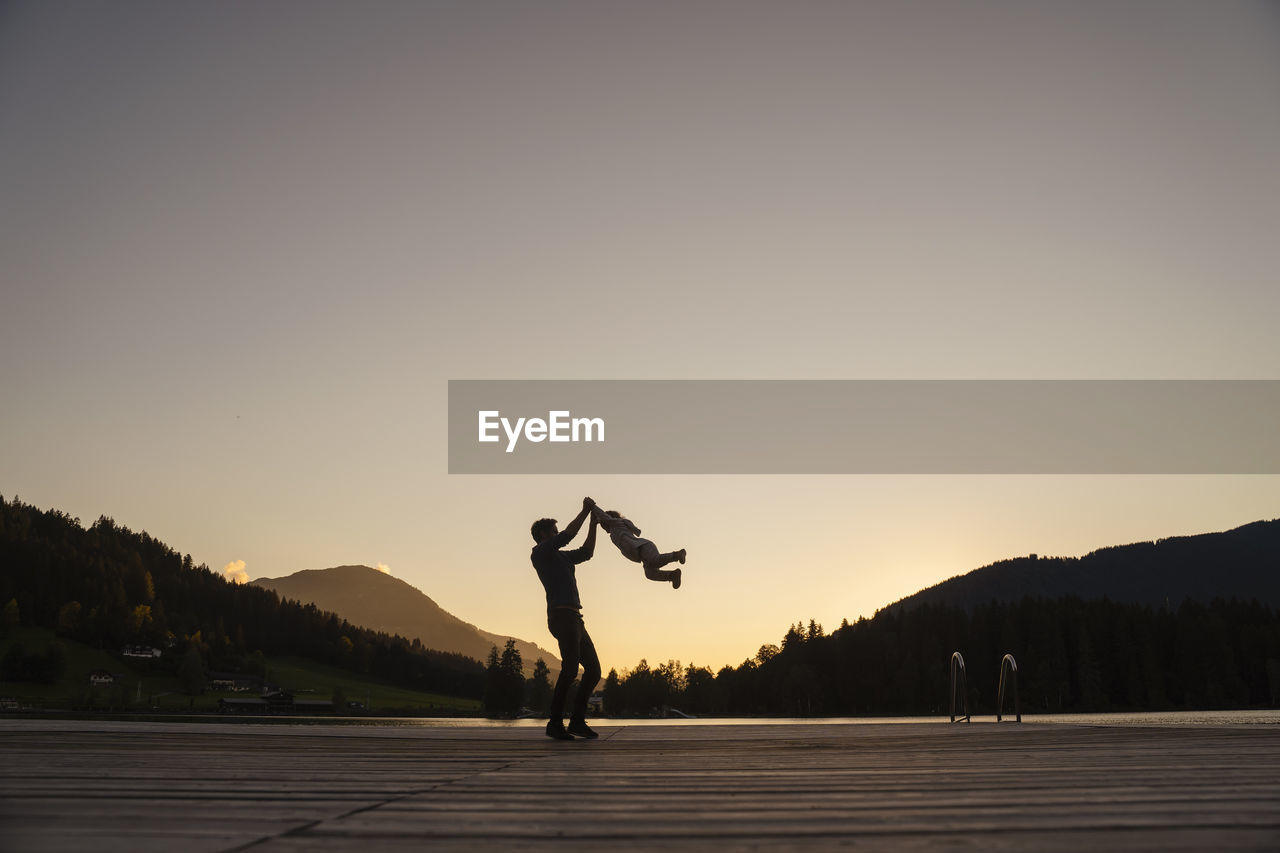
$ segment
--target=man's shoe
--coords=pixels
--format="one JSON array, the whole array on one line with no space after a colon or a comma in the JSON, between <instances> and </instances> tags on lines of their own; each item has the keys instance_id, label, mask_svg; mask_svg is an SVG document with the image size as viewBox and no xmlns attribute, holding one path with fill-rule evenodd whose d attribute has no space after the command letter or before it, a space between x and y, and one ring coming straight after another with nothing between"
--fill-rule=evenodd
<instances>
[{"instance_id":1,"label":"man's shoe","mask_svg":"<svg viewBox=\"0 0 1280 853\"><path fill-rule=\"evenodd\" d=\"M677 569L673 570L674 576L671 581L673 589L679 589L682 581L682 569Z\"/></svg>"},{"instance_id":2,"label":"man's shoe","mask_svg":"<svg viewBox=\"0 0 1280 853\"><path fill-rule=\"evenodd\" d=\"M558 720L553 720L548 722L545 732L548 737L559 740L566 740L571 741L575 739L565 727L562 721Z\"/></svg>"},{"instance_id":3,"label":"man's shoe","mask_svg":"<svg viewBox=\"0 0 1280 853\"><path fill-rule=\"evenodd\" d=\"M584 719L576 719L571 721L567 731L570 736L575 736L588 739L595 739L599 737L598 733L588 727Z\"/></svg>"}]
</instances>

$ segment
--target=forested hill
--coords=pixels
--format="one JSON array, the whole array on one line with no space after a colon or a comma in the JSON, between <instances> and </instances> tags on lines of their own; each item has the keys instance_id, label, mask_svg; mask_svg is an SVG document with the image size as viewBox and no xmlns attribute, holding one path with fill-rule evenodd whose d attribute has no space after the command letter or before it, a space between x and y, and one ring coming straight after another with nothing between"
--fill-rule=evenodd
<instances>
[{"instance_id":1,"label":"forested hill","mask_svg":"<svg viewBox=\"0 0 1280 853\"><path fill-rule=\"evenodd\" d=\"M273 590L282 596L331 611L355 624L420 641L425 647L459 653L477 659L485 659L491 648L502 648L508 639L513 639L529 673L538 657L554 670L558 670L560 662L552 653L530 642L484 631L446 611L422 591L399 579L366 566L341 566L327 569L304 570L281 578L262 578L252 581L252 585Z\"/></svg>"},{"instance_id":2,"label":"forested hill","mask_svg":"<svg viewBox=\"0 0 1280 853\"><path fill-rule=\"evenodd\" d=\"M177 657L196 649L207 669L237 671L255 651L268 655L294 655L376 676L402 686L455 696L479 698L485 690L485 669L479 661L461 655L425 649L420 643L354 626L331 613L279 597L272 590L232 583L144 532L136 533L104 516L86 529L77 519L56 510L45 511L0 496L0 607L15 601L21 624L49 629L95 647L112 650L135 644L171 649Z\"/></svg>"},{"instance_id":3,"label":"forested hill","mask_svg":"<svg viewBox=\"0 0 1280 853\"><path fill-rule=\"evenodd\" d=\"M1116 602L1176 607L1186 598L1206 604L1216 598L1254 600L1280 608L1280 520L1254 522L1225 532L1187 536L1102 548L1079 558L1028 556L1004 560L948 580L891 604L886 610L910 609L927 603L971 608L994 601L1015 602L1027 597L1050 599L1071 596L1086 600L1106 598Z\"/></svg>"}]
</instances>

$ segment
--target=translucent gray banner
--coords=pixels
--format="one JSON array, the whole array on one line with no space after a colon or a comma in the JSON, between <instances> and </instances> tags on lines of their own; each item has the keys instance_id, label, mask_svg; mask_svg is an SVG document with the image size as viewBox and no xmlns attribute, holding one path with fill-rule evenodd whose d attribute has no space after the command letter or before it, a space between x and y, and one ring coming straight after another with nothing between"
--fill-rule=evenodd
<instances>
[{"instance_id":1,"label":"translucent gray banner","mask_svg":"<svg viewBox=\"0 0 1280 853\"><path fill-rule=\"evenodd\" d=\"M449 385L449 472L460 474L1280 474L1280 380L538 380L450 380Z\"/></svg>"}]
</instances>

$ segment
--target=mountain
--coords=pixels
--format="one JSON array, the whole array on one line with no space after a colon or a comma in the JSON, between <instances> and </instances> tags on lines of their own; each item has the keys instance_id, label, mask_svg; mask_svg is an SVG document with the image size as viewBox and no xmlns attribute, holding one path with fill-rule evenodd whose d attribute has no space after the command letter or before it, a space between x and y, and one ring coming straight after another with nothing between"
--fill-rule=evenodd
<instances>
[{"instance_id":1,"label":"mountain","mask_svg":"<svg viewBox=\"0 0 1280 853\"><path fill-rule=\"evenodd\" d=\"M1084 600L1106 598L1119 602L1176 607L1186 598L1206 603L1216 598L1256 599L1272 607L1280 606L1280 520L1254 522L1225 532L1176 537L1103 548L1078 558L1026 556L1000 561L930 587L889 605L885 610L910 609L923 604L944 604L970 608L993 601L1018 601L1025 597L1054 598L1074 596Z\"/></svg>"},{"instance_id":2,"label":"mountain","mask_svg":"<svg viewBox=\"0 0 1280 853\"><path fill-rule=\"evenodd\" d=\"M86 529L78 519L58 510L44 510L0 496L0 623L0 635L13 628L44 630L101 651L141 645L165 650L155 666L172 677L185 671L184 690L198 692L202 670L263 674L264 657L293 656L416 691L470 699L482 698L486 687L485 665L469 656L414 646L406 639L342 623L334 614L281 597L266 588L234 583L146 533L133 531L104 515ZM12 661L0 660L0 679L12 674Z\"/></svg>"},{"instance_id":3,"label":"mountain","mask_svg":"<svg viewBox=\"0 0 1280 853\"><path fill-rule=\"evenodd\" d=\"M252 581L252 585L276 591L281 597L314 604L322 610L331 611L352 624L389 634L396 634L411 640L417 637L426 648L462 654L484 662L492 646L502 649L509 636L485 631L447 612L421 591L401 580L367 566L349 565L325 569L305 570L280 578L265 578ZM554 674L559 668L559 659L551 652L515 637L527 674L540 656Z\"/></svg>"}]
</instances>

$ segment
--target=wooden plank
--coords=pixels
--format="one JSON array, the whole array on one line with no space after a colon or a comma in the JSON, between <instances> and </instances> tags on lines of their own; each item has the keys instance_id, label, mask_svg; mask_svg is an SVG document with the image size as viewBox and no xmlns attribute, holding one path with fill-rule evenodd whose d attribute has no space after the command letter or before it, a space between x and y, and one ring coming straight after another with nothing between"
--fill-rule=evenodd
<instances>
[{"instance_id":1,"label":"wooden plank","mask_svg":"<svg viewBox=\"0 0 1280 853\"><path fill-rule=\"evenodd\" d=\"M609 844L737 850L871 845L879 849L1077 850L1090 845L1111 850L1280 849L1280 731L1272 727L1141 728L987 724L599 726L600 742L553 743L529 726L458 727L237 725L0 720L0 848L7 850L361 850L483 847L596 849Z\"/></svg>"}]
</instances>

